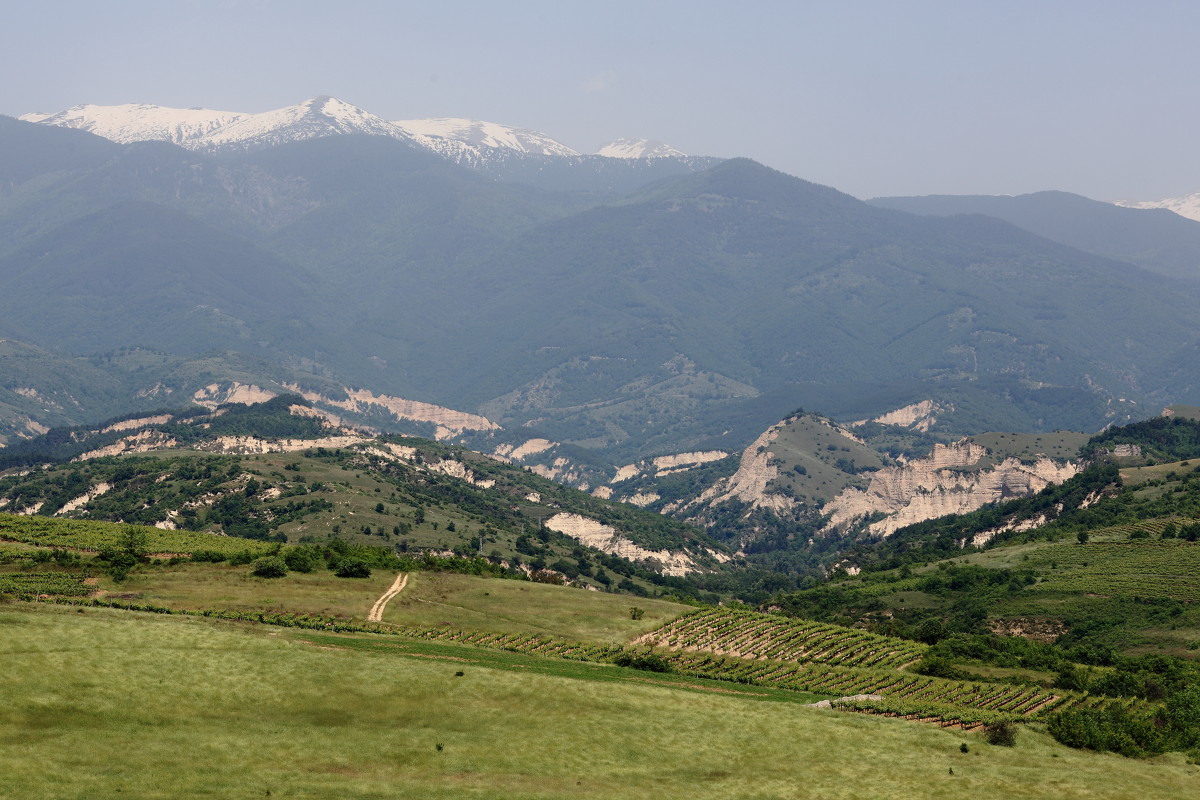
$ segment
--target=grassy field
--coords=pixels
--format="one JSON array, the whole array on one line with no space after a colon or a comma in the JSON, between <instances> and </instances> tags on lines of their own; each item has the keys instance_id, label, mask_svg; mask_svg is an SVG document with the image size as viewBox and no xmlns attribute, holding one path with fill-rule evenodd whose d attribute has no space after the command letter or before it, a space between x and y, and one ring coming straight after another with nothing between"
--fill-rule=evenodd
<instances>
[{"instance_id":1,"label":"grassy field","mask_svg":"<svg viewBox=\"0 0 1200 800\"><path fill-rule=\"evenodd\" d=\"M454 573L412 572L403 592L388 603L383 622L419 628L442 626L465 630L517 633L540 633L595 644L622 643L692 609L676 603L523 581L492 579ZM368 579L343 579L324 571L307 574L292 573L281 579L254 578L248 566L180 564L159 566L132 573L125 582L118 584L103 576L98 586L115 597L181 609L209 609L287 612L365 619L372 605L391 585L397 573L377 571ZM630 611L635 606L644 611L641 620L632 620Z\"/></svg>"},{"instance_id":2,"label":"grassy field","mask_svg":"<svg viewBox=\"0 0 1200 800\"><path fill-rule=\"evenodd\" d=\"M541 633L587 643L624 643L692 609L688 606L660 600L601 593L522 581L496 580L451 573L412 572L405 590L389 603L383 617L384 622L413 627L431 627L440 625L467 630L520 633ZM632 620L630 611L635 606L643 611L642 619Z\"/></svg>"},{"instance_id":3,"label":"grassy field","mask_svg":"<svg viewBox=\"0 0 1200 800\"><path fill-rule=\"evenodd\" d=\"M893 720L815 710L765 697L703 691L628 672L629 680L612 680L618 668L589 665L603 679L483 661L462 647L462 655L371 646L369 637L343 638L193 619L13 604L0 608L0 695L0 796L19 798L359 798L613 798L646 797L745 798L1137 798L1190 796L1200 773L1177 758L1137 761L1064 749L1037 732L1022 730L1016 749L989 747L976 735Z\"/></svg>"}]
</instances>

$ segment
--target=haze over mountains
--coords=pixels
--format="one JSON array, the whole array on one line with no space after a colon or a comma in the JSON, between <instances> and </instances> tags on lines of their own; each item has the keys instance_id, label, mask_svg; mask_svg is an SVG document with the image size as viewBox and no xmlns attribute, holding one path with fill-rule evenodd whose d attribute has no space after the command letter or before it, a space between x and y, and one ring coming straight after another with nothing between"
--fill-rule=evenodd
<instances>
[{"instance_id":1,"label":"haze over mountains","mask_svg":"<svg viewBox=\"0 0 1200 800\"><path fill-rule=\"evenodd\" d=\"M812 444L822 436L793 434L798 406L829 418L810 429L878 420L823 443L856 451L854 436L917 458L937 444L991 430L1088 432L1199 399L1200 333L1193 316L1200 294L1200 224L1163 210L1135 210L1052 191L1018 198L883 198L868 203L747 160L688 157L661 143L620 141L585 156L539 133L464 118L390 122L331 98L257 115L139 106L85 106L26 122L0 117L0 234L0 434L9 439L136 410L299 393L315 406L363 425L448 439L525 464L561 481L704 520L719 514L693 504L711 487L708 503L781 511L793 520L869 483L857 473L886 467L763 443L764 463L746 448L771 432ZM794 462L822 479L780 478L780 467ZM658 478L694 469L690 486L669 488Z\"/></svg>"}]
</instances>

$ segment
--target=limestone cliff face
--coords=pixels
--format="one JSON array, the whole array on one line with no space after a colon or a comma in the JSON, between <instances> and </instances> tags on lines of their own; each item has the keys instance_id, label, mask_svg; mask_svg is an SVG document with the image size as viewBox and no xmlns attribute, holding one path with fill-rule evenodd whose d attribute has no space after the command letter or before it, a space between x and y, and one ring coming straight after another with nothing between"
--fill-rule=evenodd
<instances>
[{"instance_id":1,"label":"limestone cliff face","mask_svg":"<svg viewBox=\"0 0 1200 800\"><path fill-rule=\"evenodd\" d=\"M620 535L616 529L592 519L576 514L560 512L544 522L547 528L563 533L586 545L607 553L638 562L646 562L666 575L682 576L700 569L686 553L663 550L651 550L641 547Z\"/></svg>"},{"instance_id":2,"label":"limestone cliff face","mask_svg":"<svg viewBox=\"0 0 1200 800\"><path fill-rule=\"evenodd\" d=\"M874 520L865 526L870 534L886 536L908 525L943 516L969 512L989 503L1031 495L1074 476L1080 469L1080 464L1039 456L1022 460L996 453L973 439L936 445L927 456L888 462L879 469L832 472L829 450L836 455L853 449L851 442L863 443L846 430L823 420L825 425L844 438L807 438L807 445L824 463L796 457L797 430L788 431L788 419L764 431L742 454L737 473L715 482L695 498L674 501L662 510L705 526L720 517L711 512L724 504L741 503L747 517L755 512L768 512L754 526L760 532L769 532L771 516L786 524L820 520L822 533L856 531L868 517ZM806 499L801 490L788 491L788 483L797 484L791 470L781 475L781 467L794 461L808 463L809 494ZM824 503L814 488L818 479L823 487L841 478L842 483ZM913 406L905 419L918 419L937 409Z\"/></svg>"},{"instance_id":3,"label":"limestone cliff face","mask_svg":"<svg viewBox=\"0 0 1200 800\"><path fill-rule=\"evenodd\" d=\"M990 453L987 449L966 439L951 445L937 445L929 456L876 471L866 489L847 488L826 506L823 511L830 515L826 530L845 528L875 512L889 515L869 525L870 532L887 536L906 525L950 514L968 512L995 501L1032 495L1049 485L1060 483L1074 476L1081 469L1076 463L1041 458L1032 463L1024 463L1015 458L1008 458L993 466L976 468L980 461Z\"/></svg>"},{"instance_id":4,"label":"limestone cliff face","mask_svg":"<svg viewBox=\"0 0 1200 800\"><path fill-rule=\"evenodd\" d=\"M685 505L684 510L699 505L718 505L735 499L755 508L767 509L777 514L785 514L792 511L798 504L792 498L769 491L770 483L779 476L779 468L773 461L770 448L785 426L786 422L782 422L768 429L743 451L738 470L729 478L720 480L704 492L694 501Z\"/></svg>"}]
</instances>

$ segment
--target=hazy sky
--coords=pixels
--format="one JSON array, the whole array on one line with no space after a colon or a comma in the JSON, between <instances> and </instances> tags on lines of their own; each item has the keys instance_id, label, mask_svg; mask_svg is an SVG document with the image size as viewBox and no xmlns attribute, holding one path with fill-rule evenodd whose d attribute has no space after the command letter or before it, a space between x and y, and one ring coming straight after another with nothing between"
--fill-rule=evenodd
<instances>
[{"instance_id":1,"label":"hazy sky","mask_svg":"<svg viewBox=\"0 0 1200 800\"><path fill-rule=\"evenodd\" d=\"M864 197L893 194L1014 193L1060 188L1100 199L1153 199L1200 191L1200 3L1111 0L943 0L791 2L653 2L521 2L380 2L364 0L2 0L0 113L53 112L78 104L150 103L262 112L328 93L387 119L445 116L473 117L542 131L584 152L622 135L663 140L691 154L752 157L775 168Z\"/></svg>"}]
</instances>

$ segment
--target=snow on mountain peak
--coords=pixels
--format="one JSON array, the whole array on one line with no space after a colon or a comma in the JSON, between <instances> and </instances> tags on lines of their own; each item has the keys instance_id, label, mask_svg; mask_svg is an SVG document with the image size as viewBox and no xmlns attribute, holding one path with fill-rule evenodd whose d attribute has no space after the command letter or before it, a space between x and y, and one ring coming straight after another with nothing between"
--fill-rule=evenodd
<instances>
[{"instance_id":1,"label":"snow on mountain peak","mask_svg":"<svg viewBox=\"0 0 1200 800\"><path fill-rule=\"evenodd\" d=\"M529 154L568 157L580 155L577 151L539 132L485 121L459 118L430 118L432 119L398 120L394 124L418 136L459 142L477 150L481 148L505 149Z\"/></svg>"},{"instance_id":2,"label":"snow on mountain peak","mask_svg":"<svg viewBox=\"0 0 1200 800\"><path fill-rule=\"evenodd\" d=\"M26 121L80 129L120 143L152 140L169 141L186 147L216 130L250 115L240 113L197 108L177 109L148 104L127 104L107 106L84 104L53 114L26 114L19 118Z\"/></svg>"},{"instance_id":3,"label":"snow on mountain peak","mask_svg":"<svg viewBox=\"0 0 1200 800\"><path fill-rule=\"evenodd\" d=\"M141 141L168 141L191 150L244 150L333 135L352 134L387 136L426 148L451 161L474 166L506 159L509 155L560 158L579 158L582 154L541 132L474 119L458 118L411 119L391 122L329 95L320 95L298 104L261 113L230 112L199 108L177 109L149 104L79 105L57 113L32 113L21 116L23 121L81 129L123 144ZM601 148L597 155L625 159L682 157L686 154L663 143L639 139L620 139Z\"/></svg>"},{"instance_id":4,"label":"snow on mountain peak","mask_svg":"<svg viewBox=\"0 0 1200 800\"><path fill-rule=\"evenodd\" d=\"M348 103L326 95L322 95L292 106L256 114L246 115L205 137L204 148L248 148L267 146L337 134L381 135L411 141L414 137L391 123Z\"/></svg>"},{"instance_id":5,"label":"snow on mountain peak","mask_svg":"<svg viewBox=\"0 0 1200 800\"><path fill-rule=\"evenodd\" d=\"M1200 192L1196 192L1184 196L1153 201L1117 201L1116 205L1130 208L1145 209L1163 208L1189 219L1200 221Z\"/></svg>"},{"instance_id":6,"label":"snow on mountain peak","mask_svg":"<svg viewBox=\"0 0 1200 800\"><path fill-rule=\"evenodd\" d=\"M624 158L628 159L649 158L686 157L685 153L660 141L628 138L621 138L607 144L598 149L596 155L613 158Z\"/></svg>"}]
</instances>

